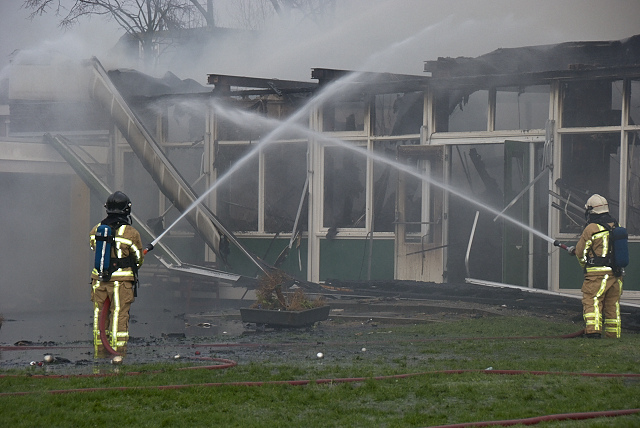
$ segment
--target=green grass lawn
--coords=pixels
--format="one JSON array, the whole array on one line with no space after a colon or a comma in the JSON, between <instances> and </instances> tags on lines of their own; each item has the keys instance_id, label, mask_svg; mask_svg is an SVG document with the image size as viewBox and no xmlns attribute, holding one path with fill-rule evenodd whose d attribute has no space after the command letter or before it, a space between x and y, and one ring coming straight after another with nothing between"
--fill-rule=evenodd
<instances>
[{"instance_id":1,"label":"green grass lawn","mask_svg":"<svg viewBox=\"0 0 640 428\"><path fill-rule=\"evenodd\" d=\"M469 422L528 418L552 414L592 412L640 408L640 377L587 377L576 373L640 373L640 334L625 333L621 340L562 339L558 337L580 329L578 325L525 318L486 317L471 320L405 326L382 325L358 331L337 325L330 329L317 328L285 335L262 335L259 340L265 345L237 351L201 348L204 355L237 360L238 366L222 370L179 370L185 361L136 366L122 365L114 376L51 378L33 377L39 370L3 371L14 376L0 377L0 427L72 427L99 426L200 427L204 426L247 427L283 426L300 427L419 427ZM538 426L587 427L640 427L640 414L619 417L544 423ZM555 374L492 374L501 370L547 371ZM273 381L312 380L306 385L277 384ZM50 391L103 388L99 391L54 393ZM168 385L192 385L176 389L160 389ZM320 379L351 380L322 383L312 381ZM320 348L326 356L319 360L315 353ZM241 384L247 382L264 382L261 386ZM442 373L450 370L466 370L462 373ZM142 372L136 375L125 375L129 371ZM26 396L6 393L29 392Z\"/></svg>"}]
</instances>

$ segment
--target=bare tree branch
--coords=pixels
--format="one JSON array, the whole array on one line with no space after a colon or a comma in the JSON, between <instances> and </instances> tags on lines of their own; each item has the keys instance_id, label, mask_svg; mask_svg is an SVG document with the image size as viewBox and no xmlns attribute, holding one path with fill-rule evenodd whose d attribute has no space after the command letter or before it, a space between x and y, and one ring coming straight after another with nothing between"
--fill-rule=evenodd
<instances>
[{"instance_id":1,"label":"bare tree branch","mask_svg":"<svg viewBox=\"0 0 640 428\"><path fill-rule=\"evenodd\" d=\"M71 7L65 7L63 0L23 0L22 7L31 11L30 19L51 12L60 17L59 26L63 28L70 28L86 17L93 16L101 16L114 21L128 34L138 41L146 61L152 61L154 58L148 58L161 37L159 33L168 30L177 30L199 26L203 23L207 26L214 26L213 0L206 0L206 9L198 0L77 0L69 1Z\"/></svg>"},{"instance_id":2,"label":"bare tree branch","mask_svg":"<svg viewBox=\"0 0 640 428\"><path fill-rule=\"evenodd\" d=\"M255 29L261 25L258 21L267 19L270 14L265 12L265 8L271 7L273 11L283 20L287 20L294 19L302 21L309 20L320 26L324 21L332 19L335 14L336 4L336 0L235 0L234 4L236 11L235 15L236 21L245 27Z\"/></svg>"}]
</instances>

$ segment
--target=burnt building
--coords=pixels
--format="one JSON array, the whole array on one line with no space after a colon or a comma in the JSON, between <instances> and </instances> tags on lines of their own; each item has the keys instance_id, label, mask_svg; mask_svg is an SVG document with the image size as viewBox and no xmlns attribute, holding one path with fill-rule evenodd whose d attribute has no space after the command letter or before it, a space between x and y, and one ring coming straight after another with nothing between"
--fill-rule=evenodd
<instances>
[{"instance_id":1,"label":"burnt building","mask_svg":"<svg viewBox=\"0 0 640 428\"><path fill-rule=\"evenodd\" d=\"M0 138L2 182L33 186L35 198L53 198L62 218L53 245L86 248L86 233L100 218L105 189L122 189L133 199L135 212L147 229L147 241L163 233L164 257L157 269L181 263L208 266L217 271L251 278L275 266L302 280L314 282L399 280L498 283L555 291L578 292L582 276L576 260L552 245L554 239L569 244L576 241L584 222L584 203L593 192L607 197L613 215L629 229L631 258L640 250L640 152L640 35L619 41L579 42L498 50L476 58L442 58L426 62L420 75L404 75L315 68L309 82L210 74L206 86L169 74L158 80L132 70L105 70L96 58L77 66L51 59L39 64L15 64L8 87L5 137ZM630 263L625 283L625 299L638 296L640 268ZM89 255L42 269L85 272ZM25 199L20 210L39 210ZM78 168L86 168L94 178L87 178Z\"/></svg>"}]
</instances>

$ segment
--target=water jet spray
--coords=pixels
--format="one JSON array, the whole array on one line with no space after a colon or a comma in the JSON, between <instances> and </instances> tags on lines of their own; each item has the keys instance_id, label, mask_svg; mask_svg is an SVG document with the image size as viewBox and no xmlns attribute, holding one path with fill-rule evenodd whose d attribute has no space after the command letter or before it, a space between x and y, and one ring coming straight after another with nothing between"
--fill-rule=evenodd
<instances>
[{"instance_id":1,"label":"water jet spray","mask_svg":"<svg viewBox=\"0 0 640 428\"><path fill-rule=\"evenodd\" d=\"M260 147L271 142L274 136L282 132L282 128L292 129L306 137L322 144L339 146L404 172L461 198L493 214L498 218L502 218L544 240L557 246L554 239L544 233L505 214L505 210L500 211L471 197L458 189L437 180L416 168L410 167L394 159L389 158L342 140L307 128L301 125L296 121L286 121L282 122L275 119L267 118L240 110L231 111L224 106L211 105L218 114L235 123L242 124L248 121L260 121L265 126L275 127L276 128L251 151L246 156L253 155ZM211 191L228 178L230 170L225 175L221 176L207 192ZM246 157L234 164L234 172L245 161ZM563 249L571 248L564 245Z\"/></svg>"},{"instance_id":2,"label":"water jet spray","mask_svg":"<svg viewBox=\"0 0 640 428\"><path fill-rule=\"evenodd\" d=\"M194 208L201 204L205 197L211 193L219 184L236 171L249 159L266 145L272 142L286 130L288 126L294 125L306 114L313 108L321 105L332 96L340 92L346 84L355 82L358 78L367 74L367 73L359 71L349 73L331 83L316 94L305 104L283 122L276 121L280 124L268 134L251 150L229 168L224 175L218 178L213 186L208 189L189 206L184 210L182 214L155 239L151 243L151 249L171 229ZM387 53L392 52L406 44L434 30L436 27L432 25L427 27L415 34L391 45L382 51L371 56L369 60L364 63L362 69L366 69L382 58ZM264 267L260 266L263 272L267 273Z\"/></svg>"},{"instance_id":3,"label":"water jet spray","mask_svg":"<svg viewBox=\"0 0 640 428\"><path fill-rule=\"evenodd\" d=\"M392 159L387 158L353 145L346 142L309 129L298 124L305 114L309 114L311 109L319 107L333 96L345 90L348 84L357 83L359 78L365 76L365 72L351 72L339 78L327 85L307 102L284 121L278 121L238 110L234 110L211 103L217 113L240 125L247 124L241 119L249 115L253 121L261 121L274 128L240 159L230 166L226 172L189 207L145 249L145 254L179 221L192 209L203 201L205 197L209 194L241 167L252 157L266 146L273 142L287 130L294 129L316 141L326 141L331 144L338 145L350 150L358 152L367 157L408 173L439 188L457 196L494 214L496 218L501 217L519 227L544 240L568 251L569 247L563 246L552 238L528 225L516 220L446 184L439 182L415 168L410 168ZM423 31L403 41L390 46L387 50L392 50L423 33ZM373 56L365 64L370 63L383 55L384 51Z\"/></svg>"}]
</instances>

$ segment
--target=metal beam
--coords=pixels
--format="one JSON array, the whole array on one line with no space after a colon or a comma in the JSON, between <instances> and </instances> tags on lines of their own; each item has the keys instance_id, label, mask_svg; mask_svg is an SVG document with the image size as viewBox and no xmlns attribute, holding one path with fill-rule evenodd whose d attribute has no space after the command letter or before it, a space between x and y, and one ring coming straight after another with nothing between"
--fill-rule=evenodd
<instances>
[{"instance_id":1,"label":"metal beam","mask_svg":"<svg viewBox=\"0 0 640 428\"><path fill-rule=\"evenodd\" d=\"M97 59L93 58L90 63L92 71L89 84L91 97L101 104L109 113L117 126L128 142L133 151L166 197L182 212L187 212L186 218L203 239L208 246L224 261L219 251L218 246L220 236L224 236L252 261L262 272L268 273L269 266L249 251L240 243L232 232L226 228L214 213L205 204L196 204L198 197L191 187L165 155L163 150L143 125L131 109L110 79L106 71Z\"/></svg>"}]
</instances>

